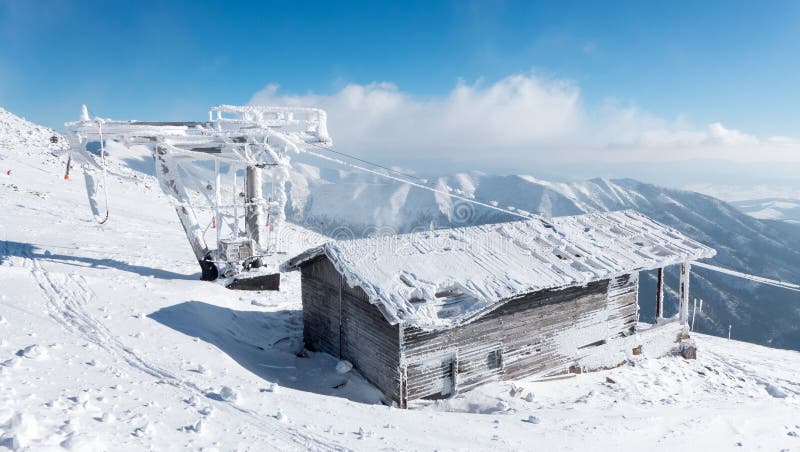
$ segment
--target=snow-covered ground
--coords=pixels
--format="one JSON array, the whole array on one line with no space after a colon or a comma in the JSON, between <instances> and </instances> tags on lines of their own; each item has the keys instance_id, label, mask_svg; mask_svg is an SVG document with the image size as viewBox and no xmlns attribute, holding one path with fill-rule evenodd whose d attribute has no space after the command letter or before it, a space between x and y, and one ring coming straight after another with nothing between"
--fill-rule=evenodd
<instances>
[{"instance_id":1,"label":"snow-covered ground","mask_svg":"<svg viewBox=\"0 0 800 452\"><path fill-rule=\"evenodd\" d=\"M380 404L380 394L353 371L324 354L302 355L299 275L285 274L280 293L233 292L213 283L199 281L199 270L172 209L147 176L109 178L110 221L102 226L92 222L79 173L65 182L62 163L46 154L46 143L0 146L0 448L97 450L174 449L232 450L377 449L400 450L677 450L800 450L800 353L697 335L698 359L691 362L678 357L643 359L612 370L547 381L524 380L491 384L456 398L402 410ZM286 234L287 249L294 252L319 243L322 237L294 226Z\"/></svg>"}]
</instances>

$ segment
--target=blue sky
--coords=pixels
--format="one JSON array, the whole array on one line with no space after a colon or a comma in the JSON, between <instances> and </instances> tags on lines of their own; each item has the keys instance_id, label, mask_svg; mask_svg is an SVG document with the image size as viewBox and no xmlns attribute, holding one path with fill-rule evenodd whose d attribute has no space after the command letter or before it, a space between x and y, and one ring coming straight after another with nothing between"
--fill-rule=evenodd
<instances>
[{"instance_id":1,"label":"blue sky","mask_svg":"<svg viewBox=\"0 0 800 452\"><path fill-rule=\"evenodd\" d=\"M446 1L362 2L149 2L145 0L122 2L0 0L0 106L34 121L55 127L77 116L81 103L87 103L94 113L107 117L169 120L202 118L208 106L221 103L244 104L268 84L278 84L283 95L331 95L350 85L390 82L404 95L419 102L450 96L459 80L486 87L515 74L532 74L543 83L567 83L580 93L581 111L595 117L609 104L636 109L671 124L686 122L699 130L713 123L758 136L797 136L800 129L800 85L800 1L741 2L492 2Z\"/></svg>"}]
</instances>

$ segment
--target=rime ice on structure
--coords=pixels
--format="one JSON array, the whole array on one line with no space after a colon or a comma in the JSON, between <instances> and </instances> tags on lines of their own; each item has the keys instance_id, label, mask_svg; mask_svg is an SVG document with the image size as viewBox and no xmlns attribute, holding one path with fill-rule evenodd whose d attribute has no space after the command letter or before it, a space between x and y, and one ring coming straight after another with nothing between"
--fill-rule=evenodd
<instances>
[{"instance_id":1,"label":"rime ice on structure","mask_svg":"<svg viewBox=\"0 0 800 452\"><path fill-rule=\"evenodd\" d=\"M450 397L490 381L616 367L633 355L661 356L686 339L686 309L681 309L679 319L659 319L659 326L645 330L638 327L639 272L677 264L681 266L681 307L688 301L688 263L713 256L716 251L632 210L554 218L549 222L540 219L327 243L303 253L282 264L283 271L301 269L305 347L349 361L390 400L405 408L414 399Z\"/></svg>"},{"instance_id":2,"label":"rime ice on structure","mask_svg":"<svg viewBox=\"0 0 800 452\"><path fill-rule=\"evenodd\" d=\"M360 287L381 310L391 324L406 323L428 330L448 327L461 322L499 301L536 291L580 285L599 280L715 256L714 250L636 211L628 210L551 218L552 227L538 220L523 221L420 232L395 236L331 242L307 251L283 264L284 271L300 267L305 261L326 255L351 287ZM436 293L461 293L460 309L439 310L442 300Z\"/></svg>"},{"instance_id":3,"label":"rime ice on structure","mask_svg":"<svg viewBox=\"0 0 800 452\"><path fill-rule=\"evenodd\" d=\"M277 288L279 278L266 260L278 253L277 238L285 219L286 196L285 191L291 152L299 152L307 146L330 147L332 143L327 131L325 111L311 108L242 107L225 105L210 108L208 122L177 122L121 121L90 117L84 104L79 121L66 123L73 160L84 168L91 205L98 212L96 195L98 183L94 175L102 169L87 149L88 143L114 141L127 146L146 146L156 159L156 175L163 191L171 200L195 255L203 271L203 279L212 280L223 278L229 287L251 289ZM201 201L198 194L213 211L213 221L210 225L200 224L196 211ZM215 180L211 183L197 174L199 164L204 161L213 163ZM212 225L216 230L216 247L206 244L205 233ZM222 198L224 184L232 184L231 197ZM268 176L270 191L265 197L263 174ZM222 181L221 166L232 180Z\"/></svg>"}]
</instances>

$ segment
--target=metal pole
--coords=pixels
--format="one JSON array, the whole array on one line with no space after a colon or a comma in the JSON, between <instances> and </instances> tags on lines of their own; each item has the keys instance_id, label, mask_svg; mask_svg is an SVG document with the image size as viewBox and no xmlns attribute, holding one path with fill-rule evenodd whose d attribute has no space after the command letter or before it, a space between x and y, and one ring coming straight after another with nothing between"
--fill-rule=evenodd
<instances>
[{"instance_id":1,"label":"metal pole","mask_svg":"<svg viewBox=\"0 0 800 452\"><path fill-rule=\"evenodd\" d=\"M204 235L194 212L191 207L191 203L178 171L178 167L173 160L168 157L168 149L160 145L156 145L154 155L156 162L156 176L163 191L173 198L175 209L185 233L203 273L202 280L214 280L218 278L219 271L214 264L206 259L209 251L205 241Z\"/></svg>"},{"instance_id":2,"label":"metal pole","mask_svg":"<svg viewBox=\"0 0 800 452\"><path fill-rule=\"evenodd\" d=\"M219 164L219 160L215 159L215 201L214 210L216 229L216 241L218 251L221 238L221 228L222 224L221 219L221 214L219 208L221 204L221 180Z\"/></svg>"},{"instance_id":3,"label":"metal pole","mask_svg":"<svg viewBox=\"0 0 800 452\"><path fill-rule=\"evenodd\" d=\"M233 201L232 205L233 217L233 229L234 227L233 236L234 239L238 239L240 230L239 226L238 207L237 208L239 190L237 184L237 169L233 167Z\"/></svg>"},{"instance_id":4,"label":"metal pole","mask_svg":"<svg viewBox=\"0 0 800 452\"><path fill-rule=\"evenodd\" d=\"M263 230L265 224L264 205L261 168L254 166L247 166L245 183L246 187L246 195L248 204L246 208L246 227L248 235L254 242L256 247L255 254L261 255L264 249Z\"/></svg>"}]
</instances>

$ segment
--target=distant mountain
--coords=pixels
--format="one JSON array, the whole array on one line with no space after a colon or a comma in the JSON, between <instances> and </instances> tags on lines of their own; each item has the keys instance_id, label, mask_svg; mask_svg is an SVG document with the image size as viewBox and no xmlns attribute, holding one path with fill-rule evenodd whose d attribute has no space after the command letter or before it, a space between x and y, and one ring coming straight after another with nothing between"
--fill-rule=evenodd
<instances>
[{"instance_id":1,"label":"distant mountain","mask_svg":"<svg viewBox=\"0 0 800 452\"><path fill-rule=\"evenodd\" d=\"M756 218L765 219L783 220L790 222L800 223L800 199L788 198L765 198L763 199L757 199L738 201L732 201L731 204L745 213Z\"/></svg>"},{"instance_id":2,"label":"distant mountain","mask_svg":"<svg viewBox=\"0 0 800 452\"><path fill-rule=\"evenodd\" d=\"M450 191L501 207L553 216L570 215L594 211L635 209L715 248L719 255L712 260L716 265L771 278L792 281L800 281L800 225L754 218L743 213L731 205L706 195L643 183L630 179L598 179L569 183L554 183L528 176L500 176L471 172L431 179L428 183L444 191ZM420 228L460 226L514 220L518 217L382 178L344 170L298 163L290 184L288 212L289 219L340 238L384 232L405 232ZM734 338L782 348L800 349L800 296L796 293L696 268L692 275L691 296L704 299L703 312L697 315L696 331L725 336L731 324ZM650 274L643 276L640 292L641 320L650 322L654 315L655 276ZM667 315L677 312L677 268L668 268L667 273Z\"/></svg>"}]
</instances>

